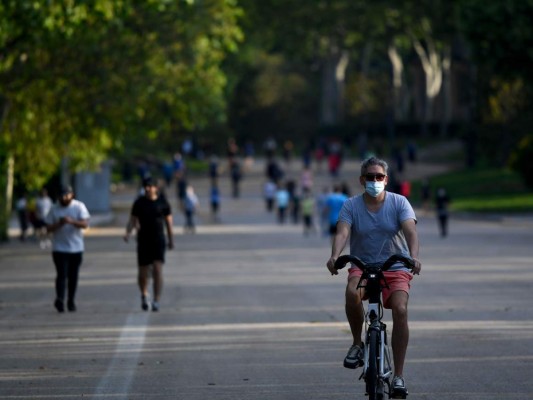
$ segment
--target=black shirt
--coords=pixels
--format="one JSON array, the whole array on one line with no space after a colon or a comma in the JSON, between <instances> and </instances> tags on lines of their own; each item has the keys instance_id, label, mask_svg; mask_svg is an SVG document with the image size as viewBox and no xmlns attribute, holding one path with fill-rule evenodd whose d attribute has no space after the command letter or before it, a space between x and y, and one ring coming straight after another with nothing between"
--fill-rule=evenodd
<instances>
[{"instance_id":1,"label":"black shirt","mask_svg":"<svg viewBox=\"0 0 533 400\"><path fill-rule=\"evenodd\" d=\"M139 223L138 240L153 240L155 239L164 240L165 234L164 236L165 217L171 214L171 209L169 204L165 197L160 195L156 200L152 200L144 196L138 198L133 205L131 215L138 219Z\"/></svg>"}]
</instances>

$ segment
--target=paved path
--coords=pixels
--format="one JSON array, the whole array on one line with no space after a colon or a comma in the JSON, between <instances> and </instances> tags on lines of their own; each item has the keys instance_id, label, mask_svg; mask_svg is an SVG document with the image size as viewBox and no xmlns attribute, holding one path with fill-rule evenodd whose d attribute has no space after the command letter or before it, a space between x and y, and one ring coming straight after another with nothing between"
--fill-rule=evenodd
<instances>
[{"instance_id":1,"label":"paved path","mask_svg":"<svg viewBox=\"0 0 533 400\"><path fill-rule=\"evenodd\" d=\"M90 228L86 239L87 249L81 275L77 313L57 314L52 306L54 273L49 254L32 243L13 242L0 247L0 399L263 399L268 400L365 399L363 386L353 371L342 368L342 360L351 340L343 311L344 277L329 277L324 265L329 253L329 240L319 237L303 237L300 225L275 225L273 216L265 212L260 198L262 178L259 167L245 180L242 199L223 198L222 224L209 224L209 213L204 209L197 235L181 235L181 216L176 216L177 250L169 252L165 270L165 291L160 314L141 312L137 290L134 246L120 240L126 215L118 211L115 225ZM419 224L424 271L414 282L410 304L411 336L406 375L412 399L483 399L502 400L532 398L533 388L529 372L533 364L532 253L533 231L528 225L490 221L451 220L450 237L439 239L434 218L421 216ZM117 210L131 202L131 190L114 195ZM355 161L341 178L353 180L358 166ZM206 181L201 179L194 182L205 203ZM317 183L327 183L325 174Z\"/></svg>"}]
</instances>

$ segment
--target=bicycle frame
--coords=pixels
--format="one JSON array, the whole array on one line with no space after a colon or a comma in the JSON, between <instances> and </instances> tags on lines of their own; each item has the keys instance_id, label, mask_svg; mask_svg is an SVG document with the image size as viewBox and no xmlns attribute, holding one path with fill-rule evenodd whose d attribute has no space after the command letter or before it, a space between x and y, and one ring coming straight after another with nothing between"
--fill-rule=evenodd
<instances>
[{"instance_id":1,"label":"bicycle frame","mask_svg":"<svg viewBox=\"0 0 533 400\"><path fill-rule=\"evenodd\" d=\"M383 309L381 298L382 280L387 287L386 281L380 268L373 270L366 270L361 277L357 287L364 288L369 296L367 310L365 314L366 327L364 361L363 372L359 379L364 378L367 388L367 392L370 400L379 399L383 399L384 393L391 394L389 377L390 379L392 372L387 339L386 324L382 323ZM370 355L377 356L378 363L370 360ZM376 337L377 339L376 343L372 343ZM371 332L376 332L376 335L372 335Z\"/></svg>"},{"instance_id":2,"label":"bicycle frame","mask_svg":"<svg viewBox=\"0 0 533 400\"><path fill-rule=\"evenodd\" d=\"M393 265L399 262L412 267L413 261L409 258L402 255L393 255L382 265L367 265L358 258L350 255L342 255L335 263L335 268L341 269L349 262L353 263L363 272L356 289L364 288L368 297L368 304L365 316L366 327L364 349L364 360L363 371L359 379L365 379L367 394L370 400L382 400L387 393L390 398L405 398L406 394L392 394L390 378L392 374L392 370L386 330L386 324L382 322L383 308L381 297L382 288L388 286L383 272L388 270Z\"/></svg>"}]
</instances>

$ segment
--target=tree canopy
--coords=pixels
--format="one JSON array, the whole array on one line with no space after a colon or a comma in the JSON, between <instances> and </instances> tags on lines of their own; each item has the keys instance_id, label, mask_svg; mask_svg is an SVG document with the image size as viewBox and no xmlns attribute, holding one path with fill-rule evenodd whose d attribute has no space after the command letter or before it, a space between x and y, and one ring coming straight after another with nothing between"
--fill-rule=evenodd
<instances>
[{"instance_id":1,"label":"tree canopy","mask_svg":"<svg viewBox=\"0 0 533 400\"><path fill-rule=\"evenodd\" d=\"M57 168L62 158L66 157L73 168L98 164L110 149L120 147L124 140L136 136L155 141L163 135L177 134L223 119L225 110L224 91L226 80L220 66L228 52L234 51L242 36L237 21L241 12L234 0L176 1L155 0L144 2L129 1L113 2L104 1L76 2L65 0L56 2L20 0L3 2L0 11L0 94L2 101L0 144L4 156L14 156L18 175L28 188L38 188Z\"/></svg>"}]
</instances>

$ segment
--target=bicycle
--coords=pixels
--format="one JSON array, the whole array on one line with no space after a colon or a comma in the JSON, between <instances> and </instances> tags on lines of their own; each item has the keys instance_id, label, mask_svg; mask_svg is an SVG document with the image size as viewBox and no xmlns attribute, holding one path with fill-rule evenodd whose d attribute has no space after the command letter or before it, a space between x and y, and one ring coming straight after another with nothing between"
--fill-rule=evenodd
<instances>
[{"instance_id":1,"label":"bicycle","mask_svg":"<svg viewBox=\"0 0 533 400\"><path fill-rule=\"evenodd\" d=\"M390 351L387 338L386 324L382 322L383 314L383 307L381 297L382 288L389 288L383 273L398 262L411 269L414 265L413 260L408 257L398 255L393 255L382 264L366 264L356 256L348 255L341 255L334 264L337 270L344 268L347 263L352 263L363 272L356 289L364 288L368 299L367 311L365 315L365 323L366 327L364 347L364 358L363 371L359 379L364 379L366 386L366 393L370 400L383 400L385 394L389 394L389 398L406 399L407 392L396 393L392 392L390 379L393 373L391 365Z\"/></svg>"}]
</instances>

